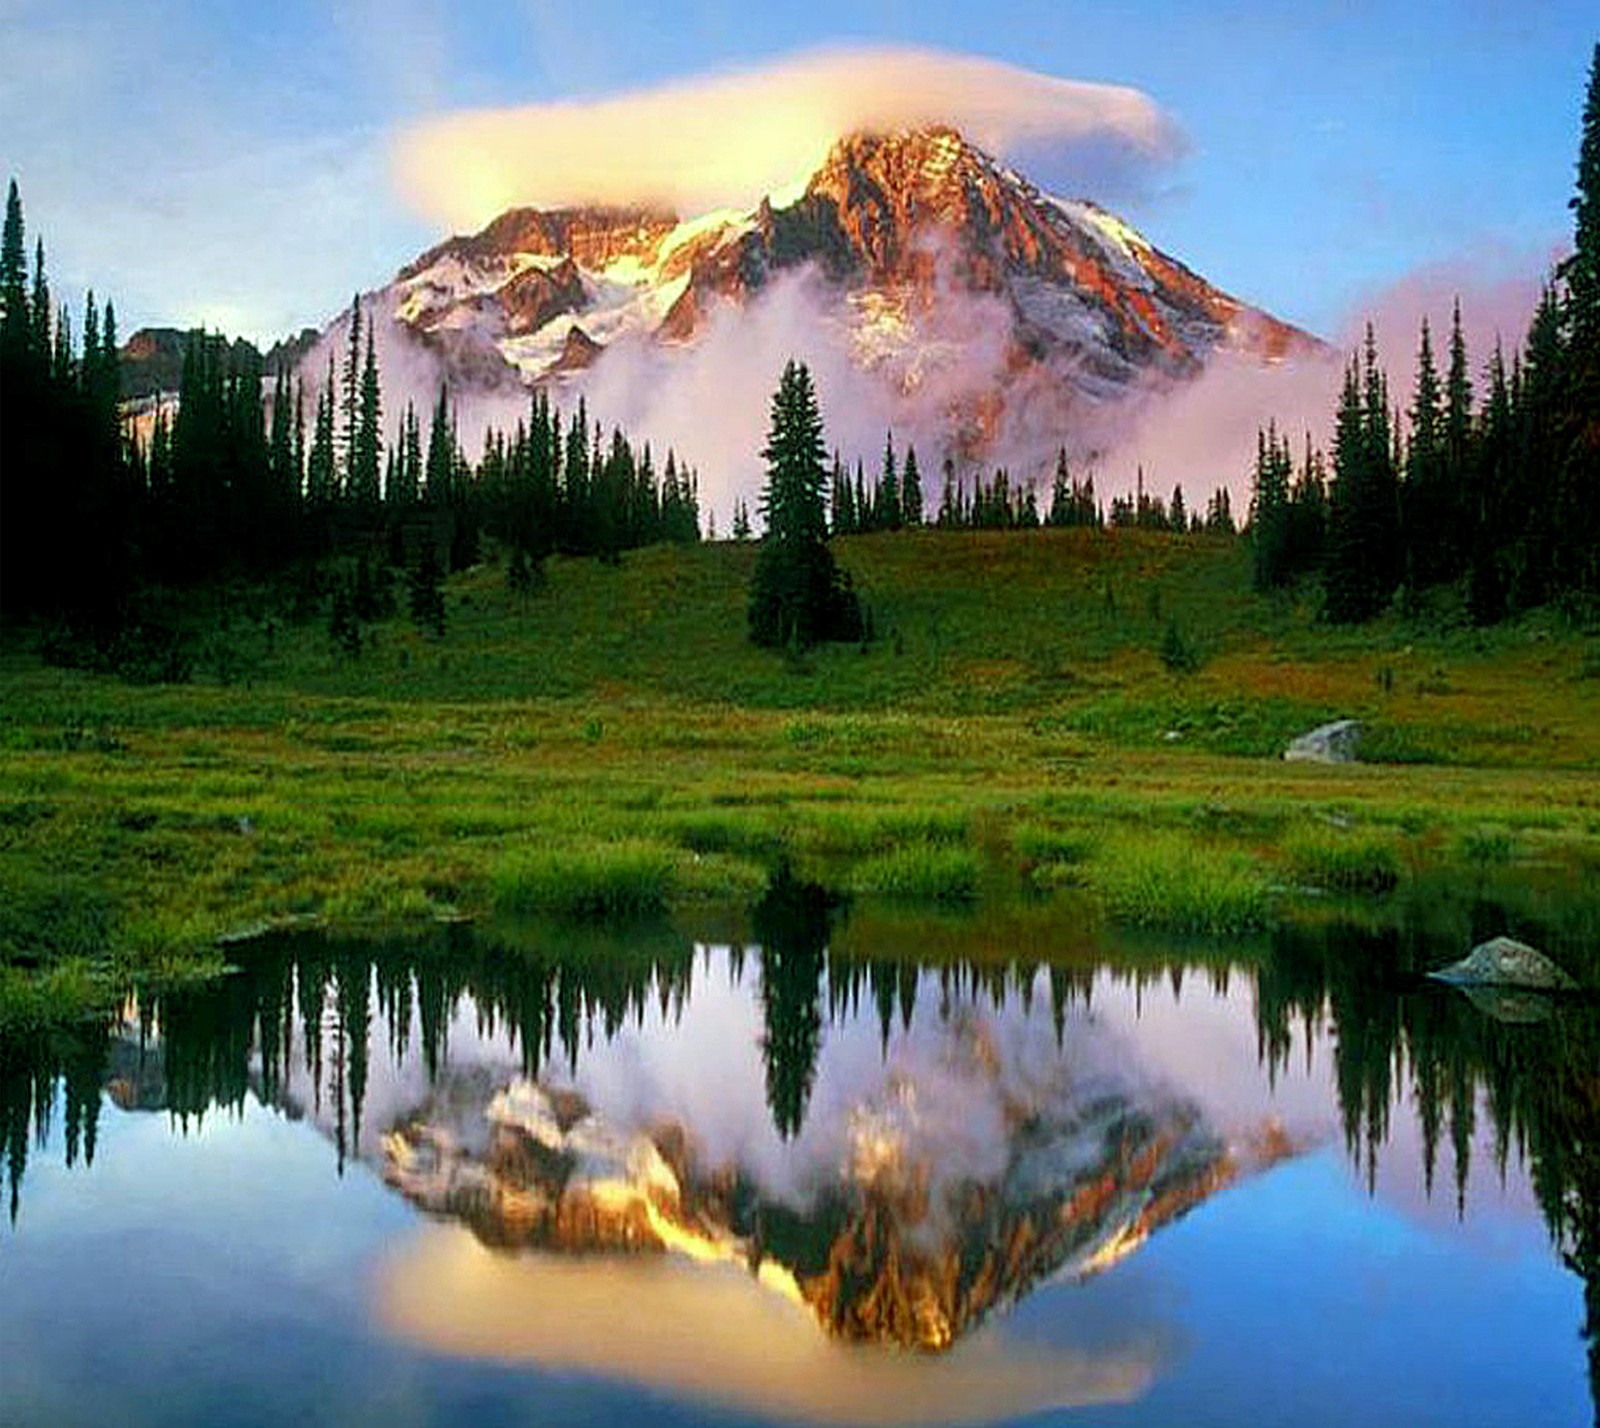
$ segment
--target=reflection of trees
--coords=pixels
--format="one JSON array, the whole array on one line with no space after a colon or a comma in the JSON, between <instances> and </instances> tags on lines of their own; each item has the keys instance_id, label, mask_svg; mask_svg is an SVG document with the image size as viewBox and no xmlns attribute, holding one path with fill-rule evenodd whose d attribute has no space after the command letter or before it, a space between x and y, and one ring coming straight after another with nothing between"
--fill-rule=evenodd
<instances>
[{"instance_id":1,"label":"reflection of trees","mask_svg":"<svg viewBox=\"0 0 1600 1428\"><path fill-rule=\"evenodd\" d=\"M1600 1007L1591 999L1529 997L1478 1004L1451 988L1416 983L1418 972L1442 960L1424 940L1392 930L1372 931L1334 923L1319 928L1281 928L1258 978L1258 1018L1264 1058L1274 1071L1287 1058L1291 1026L1333 1024L1332 1055L1348 1147L1372 1179L1379 1147L1386 1140L1391 1108L1409 1086L1422 1134L1425 1178L1430 1194L1441 1141L1447 1135L1451 1144L1458 1211L1464 1214L1471 1147L1479 1105L1486 1109L1502 1176L1513 1146L1524 1159L1554 1245L1585 1284L1591 1388L1600 1415Z\"/></svg>"},{"instance_id":2,"label":"reflection of trees","mask_svg":"<svg viewBox=\"0 0 1600 1428\"><path fill-rule=\"evenodd\" d=\"M103 1025L12 1035L0 1040L0 1157L3 1161L10 1221L16 1222L20 1208L20 1190L32 1142L46 1142L59 1104L68 1167L78 1162L94 1163L107 1039Z\"/></svg>"},{"instance_id":3,"label":"reflection of trees","mask_svg":"<svg viewBox=\"0 0 1600 1428\"><path fill-rule=\"evenodd\" d=\"M59 1098L69 1161L92 1159L102 1088L128 1108L164 1109L186 1130L212 1111L241 1111L250 1092L267 1104L287 1104L306 1081L312 1106L320 1113L326 1095L340 1162L359 1144L370 1060L375 1051L397 1065L419 1051L431 1080L447 1059L449 1026L469 1003L482 1033L507 1035L531 1076L558 1054L570 1066L597 1034L609 1038L654 1010L682 1009L692 969L692 945L669 927L654 925L618 929L547 927L502 938L456 926L393 946L307 934L275 936L235 949L236 971L212 982L169 990L142 1003L137 1021L119 1028L115 1021L0 1041L0 1151L15 1217L30 1147L48 1137ZM387 1026L388 1046L371 1046L374 1010ZM303 1064L293 1065L297 1031Z\"/></svg>"},{"instance_id":4,"label":"reflection of trees","mask_svg":"<svg viewBox=\"0 0 1600 1428\"><path fill-rule=\"evenodd\" d=\"M760 949L760 993L764 1022L763 1054L765 1063L767 1100L778 1132L786 1139L796 1135L803 1123L820 1049L821 1016L819 1003L829 929L830 899L821 888L797 882L785 870L776 877L751 918Z\"/></svg>"},{"instance_id":5,"label":"reflection of trees","mask_svg":"<svg viewBox=\"0 0 1600 1428\"><path fill-rule=\"evenodd\" d=\"M667 927L439 929L431 936L387 946L308 934L275 937L235 950L238 972L214 983L172 990L142 1005L140 1022L113 1039L104 1025L9 1037L0 1043L0 1151L13 1219L31 1147L59 1127L70 1163L93 1159L102 1085L123 1105L165 1108L185 1126L217 1108L238 1109L249 1092L274 1105L337 1096L326 1109L337 1136L358 1145L370 1057L420 1058L431 1079L448 1058L449 1027L470 1006L482 1034L507 1037L530 1075L554 1062L575 1066L583 1048L655 1013L673 1018L688 997L693 969L693 945ZM1269 1076L1286 1066L1297 1026L1330 1052L1348 1147L1371 1177L1397 1101L1408 1093L1417 1111L1429 1190L1441 1156L1449 1155L1462 1213L1476 1121L1486 1115L1502 1168L1514 1149L1525 1159L1554 1243L1585 1285L1592 1382L1600 1388L1600 1007L1572 999L1548 1003L1544 1021L1522 1025L1487 1014L1454 990L1420 985L1417 974L1459 952L1465 932L1485 937L1504 925L1495 908L1473 903L1443 941L1408 922L1375 929L1342 924L1280 928L1255 967L1259 1053ZM941 1014L957 1003L1047 997L1059 1037L1070 1005L1087 1002L1098 976L1141 988L1200 975L1221 990L1238 971L1220 960L1196 966L1192 951L1145 949L1124 966L1038 965L1030 959L950 959L930 968L905 958L829 953L831 907L819 891L780 878L754 913L769 1107L781 1135L797 1134L811 1093L824 1023L865 1012L876 1017L884 1045L917 1014ZM1579 958L1592 930L1525 929L1591 979ZM775 1219L762 1232L781 1237L787 1228ZM379 1023L388 1045L372 1044Z\"/></svg>"}]
</instances>

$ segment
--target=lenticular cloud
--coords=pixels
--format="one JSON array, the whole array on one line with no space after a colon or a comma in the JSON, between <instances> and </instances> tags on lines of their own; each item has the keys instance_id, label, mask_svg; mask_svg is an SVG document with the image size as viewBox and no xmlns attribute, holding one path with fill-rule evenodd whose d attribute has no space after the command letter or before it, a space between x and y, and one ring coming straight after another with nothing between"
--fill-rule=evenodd
<instances>
[{"instance_id":1,"label":"lenticular cloud","mask_svg":"<svg viewBox=\"0 0 1600 1428\"><path fill-rule=\"evenodd\" d=\"M1184 148L1177 126L1148 96L1133 88L1062 79L986 59L908 48L822 50L754 69L699 77L610 97L457 112L431 118L405 129L395 141L394 163L402 193L425 217L458 230L477 228L511 206L656 202L690 215L723 204L748 203L812 172L839 135L860 128L890 129L934 122L950 123L993 154L1051 152L1055 172L1074 171L1100 188L1169 161Z\"/></svg>"}]
</instances>

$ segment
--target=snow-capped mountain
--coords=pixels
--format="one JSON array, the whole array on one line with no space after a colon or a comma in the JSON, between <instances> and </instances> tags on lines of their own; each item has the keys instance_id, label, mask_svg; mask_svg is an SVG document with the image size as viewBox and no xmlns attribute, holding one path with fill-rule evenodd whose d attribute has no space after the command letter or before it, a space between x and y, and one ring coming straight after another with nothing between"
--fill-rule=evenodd
<instances>
[{"instance_id":1,"label":"snow-capped mountain","mask_svg":"<svg viewBox=\"0 0 1600 1428\"><path fill-rule=\"evenodd\" d=\"M982 460L1019 442L1052 451L1101 413L1128 398L1195 375L1220 351L1268 365L1322 349L1316 339L1217 289L1099 205L1045 194L944 126L887 134L858 133L841 139L810 178L745 210L722 210L687 220L660 208L513 209L474 235L453 237L424 253L363 302L380 320L380 352L386 366L448 382L470 428L472 403L540 384L587 384L625 352L659 384L674 355L695 352L712 328L726 334L787 285L800 285L809 330L820 332L874 395L872 410L928 439L932 423L944 451ZM326 371L327 344L307 356L303 369L312 384ZM637 412L609 416L641 425ZM325 336L340 341L343 318Z\"/></svg>"}]
</instances>

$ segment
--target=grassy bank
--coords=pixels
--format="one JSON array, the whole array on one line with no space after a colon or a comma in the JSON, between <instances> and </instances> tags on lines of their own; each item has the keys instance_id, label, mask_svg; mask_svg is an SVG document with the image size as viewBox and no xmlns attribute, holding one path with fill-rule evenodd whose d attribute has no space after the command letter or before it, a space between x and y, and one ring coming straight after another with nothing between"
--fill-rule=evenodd
<instances>
[{"instance_id":1,"label":"grassy bank","mask_svg":"<svg viewBox=\"0 0 1600 1428\"><path fill-rule=\"evenodd\" d=\"M791 658L757 651L743 639L743 590L751 548L653 549L626 557L619 568L556 560L538 597L510 597L490 566L451 582L447 638L432 641L397 619L369 628L359 658L338 652L320 624L288 625L251 591L213 597L194 683L143 687L43 666L15 645L0 662L0 1013L31 1018L93 1000L129 979L181 975L219 965L218 934L285 916L377 925L446 913L623 912L749 901L780 862L861 899L997 906L1070 892L1108 920L1225 935L1262 926L1302 890L1377 897L1442 868L1600 867L1600 682L1593 640L1546 617L1479 635L1438 610L1354 632L1328 632L1292 601L1252 597L1237 544L1127 534L863 537L839 548L874 610L878 640ZM1292 733L1344 714L1366 721L1375 762L1340 768L1282 764L1275 756ZM1171 673L1159 659L1163 631L1175 620L1203 659L1196 673Z\"/></svg>"}]
</instances>

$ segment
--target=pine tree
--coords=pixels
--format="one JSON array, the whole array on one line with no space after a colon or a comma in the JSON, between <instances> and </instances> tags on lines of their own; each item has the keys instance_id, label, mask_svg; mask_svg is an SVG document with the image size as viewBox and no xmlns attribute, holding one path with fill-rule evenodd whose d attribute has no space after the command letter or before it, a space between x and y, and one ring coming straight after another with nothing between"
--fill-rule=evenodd
<instances>
[{"instance_id":1,"label":"pine tree","mask_svg":"<svg viewBox=\"0 0 1600 1428\"><path fill-rule=\"evenodd\" d=\"M352 496L354 485L353 473L360 416L360 394L362 367L362 313L358 294L352 298L349 320L349 333L338 399L338 479L340 496Z\"/></svg>"},{"instance_id":2,"label":"pine tree","mask_svg":"<svg viewBox=\"0 0 1600 1428\"><path fill-rule=\"evenodd\" d=\"M1232 536L1238 532L1231 508L1231 497L1227 487L1221 487L1214 492L1208 506L1205 524L1205 530L1210 534Z\"/></svg>"},{"instance_id":3,"label":"pine tree","mask_svg":"<svg viewBox=\"0 0 1600 1428\"><path fill-rule=\"evenodd\" d=\"M294 422L292 435L291 462L292 486L297 501L301 499L306 476L306 459L304 389L303 378L296 377L294 385Z\"/></svg>"},{"instance_id":4,"label":"pine tree","mask_svg":"<svg viewBox=\"0 0 1600 1428\"><path fill-rule=\"evenodd\" d=\"M1575 349L1592 357L1600 347L1600 42L1593 51L1583 114L1577 170L1576 193L1568 203L1574 214L1574 250L1561 269L1566 282L1568 312Z\"/></svg>"},{"instance_id":5,"label":"pine tree","mask_svg":"<svg viewBox=\"0 0 1600 1428\"><path fill-rule=\"evenodd\" d=\"M51 325L52 305L45 267L45 250L42 238L37 241L34 265L32 292L29 305L28 364L36 380L47 380L51 358Z\"/></svg>"},{"instance_id":6,"label":"pine tree","mask_svg":"<svg viewBox=\"0 0 1600 1428\"><path fill-rule=\"evenodd\" d=\"M818 641L860 639L863 627L858 604L845 579L836 568L827 545L823 422L807 367L792 360L786 366L772 404L768 443L763 451L768 473L760 502L766 529L751 587L749 619L752 638L761 645L806 647Z\"/></svg>"},{"instance_id":7,"label":"pine tree","mask_svg":"<svg viewBox=\"0 0 1600 1428\"><path fill-rule=\"evenodd\" d=\"M1264 432L1258 431L1258 450L1253 478L1250 523L1255 588L1260 592L1274 589L1286 584L1294 572L1290 561L1291 547L1290 483L1292 464L1286 440L1281 444L1274 423Z\"/></svg>"},{"instance_id":8,"label":"pine tree","mask_svg":"<svg viewBox=\"0 0 1600 1428\"><path fill-rule=\"evenodd\" d=\"M1414 394L1410 415L1410 446L1406 463L1402 505L1406 584L1415 591L1449 576L1448 550L1447 441L1444 398L1434 360L1429 325L1425 317L1421 323Z\"/></svg>"},{"instance_id":9,"label":"pine tree","mask_svg":"<svg viewBox=\"0 0 1600 1428\"><path fill-rule=\"evenodd\" d=\"M416 564L409 574L408 606L412 622L421 630L442 638L445 629L446 611L442 589L442 577L435 543L431 537L422 541Z\"/></svg>"},{"instance_id":10,"label":"pine tree","mask_svg":"<svg viewBox=\"0 0 1600 1428\"><path fill-rule=\"evenodd\" d=\"M1389 601L1400 576L1398 461L1398 431L1389 409L1387 379L1377 362L1375 336L1369 323L1360 365L1353 358L1347 370L1336 418L1333 483L1330 498L1328 551L1324 575L1327 614L1338 622L1359 622L1371 618Z\"/></svg>"},{"instance_id":11,"label":"pine tree","mask_svg":"<svg viewBox=\"0 0 1600 1428\"><path fill-rule=\"evenodd\" d=\"M1332 488L1330 494L1329 547L1325 576L1326 605L1329 616L1336 621L1359 621L1369 613L1363 573L1363 552L1361 518L1365 472L1365 444L1362 426L1362 403L1357 364L1353 358L1347 366L1335 420Z\"/></svg>"},{"instance_id":12,"label":"pine tree","mask_svg":"<svg viewBox=\"0 0 1600 1428\"><path fill-rule=\"evenodd\" d=\"M1072 484L1065 446L1058 449L1052 485L1051 500L1046 515L1046 524L1053 527L1065 527L1073 524L1074 513Z\"/></svg>"},{"instance_id":13,"label":"pine tree","mask_svg":"<svg viewBox=\"0 0 1600 1428\"><path fill-rule=\"evenodd\" d=\"M443 506L448 502L455 461L455 455L447 388L442 383L430 421L425 470L424 499L429 505Z\"/></svg>"},{"instance_id":14,"label":"pine tree","mask_svg":"<svg viewBox=\"0 0 1600 1428\"><path fill-rule=\"evenodd\" d=\"M400 440L396 460L396 481L385 493L386 501L405 511L415 506L419 498L423 462L419 424L414 405L408 401L403 417Z\"/></svg>"},{"instance_id":15,"label":"pine tree","mask_svg":"<svg viewBox=\"0 0 1600 1428\"><path fill-rule=\"evenodd\" d=\"M314 511L325 512L335 498L337 486L334 445L334 383L333 360L330 352L326 382L317 397L312 440L307 459L307 497Z\"/></svg>"},{"instance_id":16,"label":"pine tree","mask_svg":"<svg viewBox=\"0 0 1600 1428\"><path fill-rule=\"evenodd\" d=\"M881 530L899 530L903 519L900 492L899 470L891 432L887 434L882 470L874 496L874 528Z\"/></svg>"},{"instance_id":17,"label":"pine tree","mask_svg":"<svg viewBox=\"0 0 1600 1428\"><path fill-rule=\"evenodd\" d=\"M291 474L292 460L292 431L293 417L288 400L289 384L285 367L279 366L274 376L269 435L269 457L274 503L280 510L291 507L298 498L298 476Z\"/></svg>"},{"instance_id":18,"label":"pine tree","mask_svg":"<svg viewBox=\"0 0 1600 1428\"><path fill-rule=\"evenodd\" d=\"M924 518L924 496L914 446L908 445L901 478L902 524L908 528L921 528Z\"/></svg>"},{"instance_id":19,"label":"pine tree","mask_svg":"<svg viewBox=\"0 0 1600 1428\"><path fill-rule=\"evenodd\" d=\"M1468 602L1473 618L1478 624L1491 624L1505 617L1508 607L1508 580L1503 536L1510 517L1507 496L1512 484L1515 447L1510 386L1503 351L1498 342L1489 362L1486 399L1479 417L1477 438L1478 512L1470 555Z\"/></svg>"},{"instance_id":20,"label":"pine tree","mask_svg":"<svg viewBox=\"0 0 1600 1428\"><path fill-rule=\"evenodd\" d=\"M350 464L351 498L367 512L376 511L380 500L381 426L381 394L371 323L367 327L365 351L360 383L357 418Z\"/></svg>"},{"instance_id":21,"label":"pine tree","mask_svg":"<svg viewBox=\"0 0 1600 1428\"><path fill-rule=\"evenodd\" d=\"M1596 44L1592 57L1582 121L1575 194L1570 202L1574 213L1574 250L1561 271L1566 280L1567 378L1561 433L1558 437L1561 541L1558 559L1563 584L1600 598L1600 44Z\"/></svg>"},{"instance_id":22,"label":"pine tree","mask_svg":"<svg viewBox=\"0 0 1600 1428\"><path fill-rule=\"evenodd\" d=\"M857 528L857 521L852 483L837 451L834 456L830 498L831 529L834 535L853 533Z\"/></svg>"},{"instance_id":23,"label":"pine tree","mask_svg":"<svg viewBox=\"0 0 1600 1428\"><path fill-rule=\"evenodd\" d=\"M1305 437L1304 457L1290 497L1290 566L1298 573L1320 570L1323 564L1326 545L1328 498L1324 458L1321 452L1313 449L1309 430Z\"/></svg>"},{"instance_id":24,"label":"pine tree","mask_svg":"<svg viewBox=\"0 0 1600 1428\"><path fill-rule=\"evenodd\" d=\"M1509 563L1512 603L1524 607L1540 604L1559 589L1575 585L1577 572L1569 567L1570 544L1565 531L1570 522L1582 523L1583 515L1566 486L1572 467L1563 461L1569 369L1562 328L1561 306L1553 286L1546 285L1533 315L1511 404L1514 450L1506 508L1516 518L1517 530L1502 532L1502 542L1512 547Z\"/></svg>"},{"instance_id":25,"label":"pine tree","mask_svg":"<svg viewBox=\"0 0 1600 1428\"><path fill-rule=\"evenodd\" d=\"M29 325L24 218L17 182L13 177L9 185L3 231L0 237L0 335L0 358L11 365L22 361L28 345Z\"/></svg>"}]
</instances>

